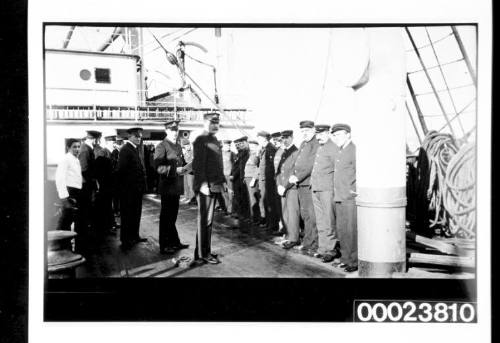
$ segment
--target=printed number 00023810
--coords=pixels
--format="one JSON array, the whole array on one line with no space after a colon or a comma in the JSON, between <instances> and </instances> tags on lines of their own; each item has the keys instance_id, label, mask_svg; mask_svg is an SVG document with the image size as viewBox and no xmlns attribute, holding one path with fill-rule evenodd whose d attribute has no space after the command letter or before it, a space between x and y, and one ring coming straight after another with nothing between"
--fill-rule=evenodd
<instances>
[{"instance_id":1,"label":"printed number 00023810","mask_svg":"<svg viewBox=\"0 0 500 343\"><path fill-rule=\"evenodd\" d=\"M375 301L372 300L368 301L355 301L354 312L355 310L354 322L403 322L407 323L414 322L427 323L431 322L442 323L473 323L477 322L476 313L476 304L471 302L435 302L413 301Z\"/></svg>"}]
</instances>

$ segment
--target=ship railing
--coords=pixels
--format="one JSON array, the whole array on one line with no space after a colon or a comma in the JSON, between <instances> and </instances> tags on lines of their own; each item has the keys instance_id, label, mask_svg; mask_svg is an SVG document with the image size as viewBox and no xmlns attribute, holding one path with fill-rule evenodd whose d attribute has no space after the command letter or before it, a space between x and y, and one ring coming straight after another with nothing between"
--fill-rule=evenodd
<instances>
[{"instance_id":1,"label":"ship railing","mask_svg":"<svg viewBox=\"0 0 500 343\"><path fill-rule=\"evenodd\" d=\"M202 121L204 113L213 110L208 108L176 108L152 106L136 107L131 107L89 106L59 106L53 105L46 108L46 118L48 121L69 120L108 120L115 121L125 120L144 121L163 121L170 120L193 121ZM221 122L236 121L240 123L246 123L247 119L247 109L224 109L225 116L221 116Z\"/></svg>"}]
</instances>

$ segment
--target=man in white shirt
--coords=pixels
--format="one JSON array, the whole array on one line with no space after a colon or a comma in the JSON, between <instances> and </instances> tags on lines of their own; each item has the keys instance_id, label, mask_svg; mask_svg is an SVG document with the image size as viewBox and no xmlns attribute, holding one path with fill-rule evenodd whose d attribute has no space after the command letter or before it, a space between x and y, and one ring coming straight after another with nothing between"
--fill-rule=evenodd
<instances>
[{"instance_id":1,"label":"man in white shirt","mask_svg":"<svg viewBox=\"0 0 500 343\"><path fill-rule=\"evenodd\" d=\"M67 153L57 167L56 172L55 179L57 191L62 204L62 213L58 223L57 230L71 230L71 224L76 220L75 215L75 210L79 201L82 184L81 166L78 158L81 142L77 139L71 138L67 140L66 149L67 147Z\"/></svg>"}]
</instances>

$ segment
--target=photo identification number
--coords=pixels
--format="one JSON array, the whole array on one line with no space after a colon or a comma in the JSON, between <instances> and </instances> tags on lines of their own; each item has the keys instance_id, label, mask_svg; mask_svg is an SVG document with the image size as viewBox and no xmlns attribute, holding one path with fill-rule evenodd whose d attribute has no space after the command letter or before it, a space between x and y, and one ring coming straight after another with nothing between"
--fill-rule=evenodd
<instances>
[{"instance_id":1,"label":"photo identification number","mask_svg":"<svg viewBox=\"0 0 500 343\"><path fill-rule=\"evenodd\" d=\"M476 304L471 302L448 302L444 301L440 302L410 301L373 301L375 300L360 301L356 300L354 303L354 309L355 313L354 318L355 322L407 322L427 323L431 322L438 323L473 323L477 322L476 313Z\"/></svg>"}]
</instances>

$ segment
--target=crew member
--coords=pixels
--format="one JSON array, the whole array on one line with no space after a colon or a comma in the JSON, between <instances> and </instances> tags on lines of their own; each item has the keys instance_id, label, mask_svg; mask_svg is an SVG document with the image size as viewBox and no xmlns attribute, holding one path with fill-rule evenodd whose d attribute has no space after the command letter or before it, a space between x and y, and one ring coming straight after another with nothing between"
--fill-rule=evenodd
<instances>
[{"instance_id":1,"label":"crew member","mask_svg":"<svg viewBox=\"0 0 500 343\"><path fill-rule=\"evenodd\" d=\"M56 188L62 205L62 212L57 225L57 230L71 230L71 224L76 221L76 212L79 205L80 194L82 186L82 177L80 163L77 157L80 150L81 142L77 139L71 138L66 140L66 148L67 152L62 160L58 165L56 170L55 179Z\"/></svg>"},{"instance_id":2,"label":"crew member","mask_svg":"<svg viewBox=\"0 0 500 343\"><path fill-rule=\"evenodd\" d=\"M286 130L282 132L282 146L283 152L280 161L276 170L276 175L277 191L281 199L283 229L285 233L285 240L282 244L283 249L289 249L300 244L300 216L298 191L296 186L287 182L294 171L295 160L298 154L298 149L293 143L293 130Z\"/></svg>"},{"instance_id":3,"label":"crew member","mask_svg":"<svg viewBox=\"0 0 500 343\"><path fill-rule=\"evenodd\" d=\"M261 215L259 202L261 196L258 183L259 179L259 146L257 141L253 140L249 140L249 157L246 163L244 170L244 178L245 188L248 193L249 205L248 207L249 211L248 218L244 218L249 222L251 221L258 225L261 221Z\"/></svg>"},{"instance_id":4,"label":"crew member","mask_svg":"<svg viewBox=\"0 0 500 343\"><path fill-rule=\"evenodd\" d=\"M120 194L121 220L121 229L120 233L121 247L124 249L130 249L134 244L148 240L139 236L140 223L142 208L142 198L146 188L146 174L143 161L141 161L141 156L139 150L142 137L142 128L134 127L127 130L128 139L121 149L120 149L116 174L118 182Z\"/></svg>"},{"instance_id":5,"label":"crew member","mask_svg":"<svg viewBox=\"0 0 500 343\"><path fill-rule=\"evenodd\" d=\"M340 260L340 266L347 272L355 272L358 268L357 239L357 211L355 202L356 192L356 148L354 144L351 140L351 129L349 125L345 124L335 124L331 130L333 140L339 148L339 152L335 161L334 180L334 198L335 204L336 224L341 253Z\"/></svg>"},{"instance_id":6,"label":"crew member","mask_svg":"<svg viewBox=\"0 0 500 343\"><path fill-rule=\"evenodd\" d=\"M296 186L298 191L300 214L304 222L304 235L301 249L310 255L316 253L317 247L317 234L316 221L312 199L310 179L315 156L319 145L315 137L314 121L305 120L299 123L300 129L303 136L303 141L300 146L297 158L295 162L293 174L289 177L289 183Z\"/></svg>"},{"instance_id":7,"label":"crew member","mask_svg":"<svg viewBox=\"0 0 500 343\"><path fill-rule=\"evenodd\" d=\"M213 218L216 198L215 194L225 191L225 180L223 170L222 152L220 143L215 136L219 129L220 115L212 112L204 114L203 133L197 137L193 144L193 160L194 182L194 190L197 196L198 208L198 215L196 241L196 246L194 254L195 261L201 260L207 263L216 264L221 262L216 255L211 253L211 238Z\"/></svg>"},{"instance_id":8,"label":"crew member","mask_svg":"<svg viewBox=\"0 0 500 343\"><path fill-rule=\"evenodd\" d=\"M332 141L329 136L330 125L315 125L316 137L319 143L311 175L311 186L314 209L318 234L318 250L315 257L322 258L323 262L331 262L339 256L335 216L333 195L334 197L334 176L335 161L338 156L338 148Z\"/></svg>"},{"instance_id":9,"label":"crew member","mask_svg":"<svg viewBox=\"0 0 500 343\"><path fill-rule=\"evenodd\" d=\"M165 253L170 254L180 249L187 248L189 245L181 243L179 237L176 226L176 222L178 214L180 196L183 192L183 177L185 162L181 147L177 142L179 126L179 120L165 122L166 138L156 147L154 155L154 165L156 170L159 175L159 192L161 196L161 205L159 225L159 241L160 253Z\"/></svg>"}]
</instances>

